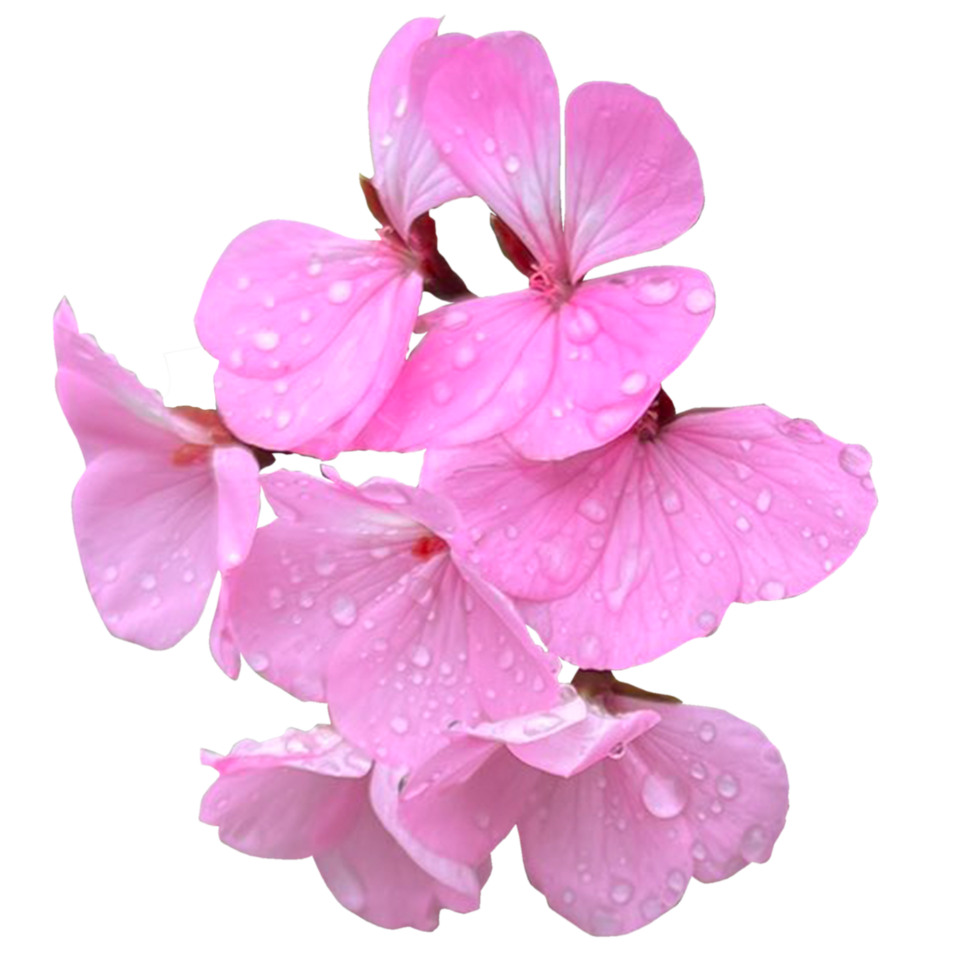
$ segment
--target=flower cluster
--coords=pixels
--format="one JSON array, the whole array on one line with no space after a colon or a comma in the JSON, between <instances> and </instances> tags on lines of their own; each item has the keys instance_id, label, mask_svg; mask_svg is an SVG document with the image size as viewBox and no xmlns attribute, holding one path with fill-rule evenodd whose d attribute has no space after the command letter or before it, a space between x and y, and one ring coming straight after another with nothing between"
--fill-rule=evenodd
<instances>
[{"instance_id":1,"label":"flower cluster","mask_svg":"<svg viewBox=\"0 0 980 980\"><path fill-rule=\"evenodd\" d=\"M717 630L728 605L798 596L846 561L866 530L876 502L868 452L764 406L677 411L661 385L705 333L714 309L714 291L703 272L668 265L588 278L594 267L663 246L697 221L704 200L697 157L659 102L626 84L587 83L565 102L564 210L560 191L560 106L556 82L542 45L528 34L439 35L437 19L407 23L384 49L371 80L369 110L374 176L361 184L379 229L377 240L353 240L307 224L270 220L232 241L209 277L195 319L201 342L218 361L215 410L168 406L79 330L66 302L56 312L57 393L87 462L73 498L74 525L85 575L99 614L113 635L157 650L174 645L199 621L216 575L222 581L209 643L216 662L234 679L242 663L299 699L329 704L331 723L202 757L219 773L201 808L226 844L258 857L313 858L328 887L345 907L380 926L434 929L441 909L476 910L495 846L517 825L528 878L557 912L593 935L622 934L652 921L679 902L691 878L713 882L768 858L787 817L789 783L780 755L757 728L725 712L642 691L612 675ZM431 209L468 194L484 199L503 254L528 278L526 290L475 298L440 252ZM321 477L270 467L280 452L325 459L365 449L427 452L418 488L379 478L354 487L325 465ZM570 684L559 683L560 658L580 668ZM424 290L446 303L419 317ZM257 530L262 495L277 517Z\"/></svg>"}]
</instances>

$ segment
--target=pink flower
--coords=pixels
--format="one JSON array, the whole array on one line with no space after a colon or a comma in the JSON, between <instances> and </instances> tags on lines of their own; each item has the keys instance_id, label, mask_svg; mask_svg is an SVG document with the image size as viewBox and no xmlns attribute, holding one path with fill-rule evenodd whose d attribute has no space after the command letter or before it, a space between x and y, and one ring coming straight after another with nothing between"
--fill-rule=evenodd
<instances>
[{"instance_id":1,"label":"pink flower","mask_svg":"<svg viewBox=\"0 0 980 980\"><path fill-rule=\"evenodd\" d=\"M331 717L346 737L377 760L410 766L445 744L450 721L472 722L546 709L557 701L556 661L533 643L509 601L482 580L455 552L455 514L446 502L428 493L387 480L373 480L356 489L332 474L330 482L282 470L262 478L263 490L279 518L258 531L249 559L227 579L227 630L251 667L302 700L330 701Z\"/></svg>"},{"instance_id":2,"label":"pink flower","mask_svg":"<svg viewBox=\"0 0 980 980\"><path fill-rule=\"evenodd\" d=\"M203 751L202 761L218 770L219 777L202 799L201 821L218 827L221 841L247 854L260 857L294 859L313 857L327 886L342 905L368 921L386 928L436 929L442 907L463 913L479 908L480 891L490 874L489 857L476 869L440 856L414 840L396 821L397 777L393 772L375 765L328 726L321 724L307 733L290 729L283 736L262 742L247 740L237 743L227 757Z\"/></svg>"},{"instance_id":3,"label":"pink flower","mask_svg":"<svg viewBox=\"0 0 980 980\"><path fill-rule=\"evenodd\" d=\"M820 432L812 422L785 417L763 405L720 410L694 410L677 415L663 391L634 428L607 445L558 462L528 462L502 442L428 455L422 484L450 497L459 509L473 545L470 557L485 577L515 599L554 654L581 666L619 668L645 662L693 638L714 633L728 605L797 596L827 577L848 558L867 529L877 500L870 475L871 457L860 445L845 445Z\"/></svg>"},{"instance_id":4,"label":"pink flower","mask_svg":"<svg viewBox=\"0 0 980 980\"><path fill-rule=\"evenodd\" d=\"M695 223L704 200L696 154L658 102L628 85L592 82L575 89L566 104L566 210L562 221L559 185L559 101L556 83L543 47L527 34L513 33L481 37L448 61L431 80L425 113L427 127L451 171L496 212L495 226L505 251L530 278L528 290L444 307L422 318L419 328L429 330L361 440L369 449L402 449L459 446L502 434L522 453L533 458L556 459L600 445L624 431L640 416L666 376L684 360L709 324L714 308L714 291L703 273L678 267L649 268L583 282L584 275L598 265L662 246Z\"/></svg>"},{"instance_id":5,"label":"pink flower","mask_svg":"<svg viewBox=\"0 0 980 980\"><path fill-rule=\"evenodd\" d=\"M375 177L364 185L370 208L383 225L380 241L356 241L313 226L289 221L268 221L245 231L228 246L209 278L195 319L201 343L221 362L215 380L219 410L233 432L250 443L272 449L300 451L327 459L348 448L385 396L403 362L424 286L440 296L469 295L437 251L434 225L426 211L468 192L442 163L422 127L421 106L429 75L469 38L459 35L436 36L439 20L424 18L410 21L393 38L380 57L370 84L369 114Z\"/></svg>"},{"instance_id":6,"label":"pink flower","mask_svg":"<svg viewBox=\"0 0 980 980\"><path fill-rule=\"evenodd\" d=\"M545 895L552 909L595 936L625 934L650 922L679 902L692 876L705 883L725 879L751 863L767 862L788 811L788 780L780 755L759 730L721 710L683 705L618 682L610 674L582 671L574 678L583 698L573 692L562 710L498 723L459 727L457 741L413 772L404 787L397 817L408 833L446 858L471 865L484 859L517 822L526 871L531 884Z\"/></svg>"},{"instance_id":7,"label":"pink flower","mask_svg":"<svg viewBox=\"0 0 980 980\"><path fill-rule=\"evenodd\" d=\"M247 556L260 512L259 460L254 452L231 437L214 410L165 407L159 394L146 388L100 348L92 337L80 334L71 307L63 300L53 318L57 364L56 389L63 411L81 447L87 465L72 498L74 527L84 573L100 616L113 635L156 650L173 646L196 624L201 615L217 571L227 572ZM219 663L230 676L237 676L238 657L216 654Z\"/></svg>"}]
</instances>

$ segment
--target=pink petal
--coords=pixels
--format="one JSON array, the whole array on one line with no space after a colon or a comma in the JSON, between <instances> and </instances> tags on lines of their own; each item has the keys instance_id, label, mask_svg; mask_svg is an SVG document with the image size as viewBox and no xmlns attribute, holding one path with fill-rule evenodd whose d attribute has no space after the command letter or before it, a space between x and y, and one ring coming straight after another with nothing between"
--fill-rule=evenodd
<instances>
[{"instance_id":1,"label":"pink petal","mask_svg":"<svg viewBox=\"0 0 980 980\"><path fill-rule=\"evenodd\" d=\"M533 805L518 823L525 866L530 883L545 895L551 908L592 935L619 935L640 928L674 906L681 899L692 873L691 836L684 822L659 820L645 807L633 755L629 750L617 758L603 760L571 778L542 776Z\"/></svg>"},{"instance_id":2,"label":"pink petal","mask_svg":"<svg viewBox=\"0 0 980 980\"><path fill-rule=\"evenodd\" d=\"M440 910L446 908L461 913L476 911L480 898L456 892L424 871L386 830L369 805L365 805L350 833L339 843L315 855L316 864L327 886L344 907L374 924L391 929L407 927L430 931L438 927ZM480 885L488 878L490 870L488 863L480 872Z\"/></svg>"},{"instance_id":3,"label":"pink petal","mask_svg":"<svg viewBox=\"0 0 980 980\"><path fill-rule=\"evenodd\" d=\"M643 412L665 378L685 359L710 322L714 299L710 283L699 271L661 267L585 282L557 307L542 293L527 291L456 304L427 316L429 330L408 361L386 401L362 435L363 446L375 449L441 448L468 444L502 435L522 454L536 459L557 459L604 444L629 427Z\"/></svg>"},{"instance_id":4,"label":"pink petal","mask_svg":"<svg viewBox=\"0 0 980 980\"><path fill-rule=\"evenodd\" d=\"M510 604L500 594L457 566L451 554L429 529L388 504L398 493L403 504L409 504L411 490L389 483L368 485L362 491L281 471L263 479L266 495L281 518L258 532L249 559L229 580L231 621L246 660L263 675L303 699L322 700L329 696L332 715L347 737L390 764L412 764L445 743L447 725L454 720L498 717L548 707L558 695L550 658L534 645Z\"/></svg>"},{"instance_id":5,"label":"pink petal","mask_svg":"<svg viewBox=\"0 0 980 980\"><path fill-rule=\"evenodd\" d=\"M576 88L566 103L566 202L565 231L573 283L598 265L661 247L694 225L703 207L703 186L695 152L657 100L628 85L594 82Z\"/></svg>"},{"instance_id":6,"label":"pink petal","mask_svg":"<svg viewBox=\"0 0 980 980\"><path fill-rule=\"evenodd\" d=\"M265 448L302 451L328 458L348 446L384 398L402 364L421 296L422 280L404 256L384 242L359 242L297 222L272 221L250 228L231 243L218 262L206 286L195 320L201 342L221 363L215 380L218 404L225 422L242 440Z\"/></svg>"},{"instance_id":7,"label":"pink petal","mask_svg":"<svg viewBox=\"0 0 980 980\"><path fill-rule=\"evenodd\" d=\"M630 746L630 752L646 766L642 793L651 812L672 825L682 821L688 829L695 876L706 883L730 877L751 862L762 863L768 860L775 842L783 828L789 804L787 774L778 751L757 728L721 710L677 704L658 704L661 723Z\"/></svg>"},{"instance_id":8,"label":"pink petal","mask_svg":"<svg viewBox=\"0 0 980 980\"><path fill-rule=\"evenodd\" d=\"M115 358L101 350L93 337L79 333L74 314L66 300L61 301L54 316L54 334L57 363L56 390L61 406L88 462L99 454L116 449L157 450L168 455L181 445L186 426L169 413L158 393L141 385L134 374L120 366Z\"/></svg>"},{"instance_id":9,"label":"pink petal","mask_svg":"<svg viewBox=\"0 0 980 980\"><path fill-rule=\"evenodd\" d=\"M215 661L230 679L236 680L240 674L241 660L238 646L231 631L228 615L229 593L222 578L217 605L209 636L209 647Z\"/></svg>"},{"instance_id":10,"label":"pink petal","mask_svg":"<svg viewBox=\"0 0 980 980\"><path fill-rule=\"evenodd\" d=\"M212 452L211 458L218 499L218 559L220 570L226 571L241 563L249 551L258 523L260 511L259 466L254 454L243 446L218 446Z\"/></svg>"},{"instance_id":11,"label":"pink petal","mask_svg":"<svg viewBox=\"0 0 980 980\"><path fill-rule=\"evenodd\" d=\"M433 849L427 846L413 833L412 829L401 817L399 810L399 788L404 777L397 770L382 766L375 766L370 780L370 796L372 809L382 825L419 867L437 881L457 893L478 900L482 886L478 869L489 860L490 850L478 855L477 859L471 861L454 859L442 848Z\"/></svg>"},{"instance_id":12,"label":"pink petal","mask_svg":"<svg viewBox=\"0 0 980 980\"><path fill-rule=\"evenodd\" d=\"M480 196L520 237L539 261L551 264L559 274L566 268L561 228L559 175L560 157L560 123L557 85L546 54L538 41L526 33L490 34L465 47L431 79L425 110L426 124L446 163L469 189Z\"/></svg>"},{"instance_id":13,"label":"pink petal","mask_svg":"<svg viewBox=\"0 0 980 980\"><path fill-rule=\"evenodd\" d=\"M221 774L202 799L201 821L217 826L223 842L245 853L260 857L299 858L310 856L332 846L346 836L364 808L367 788L363 778L370 769L370 762L342 740L329 726L318 726L309 732L288 730L283 736L260 743L249 741L238 743L227 757L205 756L205 761L217 768Z\"/></svg>"},{"instance_id":14,"label":"pink petal","mask_svg":"<svg viewBox=\"0 0 980 980\"><path fill-rule=\"evenodd\" d=\"M396 231L407 242L412 221L422 213L468 192L441 159L423 124L422 109L429 79L440 66L471 39L464 35L437 36L440 20L433 18L418 18L407 23L397 32L381 54L372 76L369 100L370 136L375 172L372 182Z\"/></svg>"},{"instance_id":15,"label":"pink petal","mask_svg":"<svg viewBox=\"0 0 980 980\"><path fill-rule=\"evenodd\" d=\"M581 666L615 668L645 662L694 637L713 633L729 604L798 595L824 579L850 555L867 528L876 500L869 475L870 457L860 446L845 446L803 420L791 420L764 406L685 413L664 427L652 442L628 433L602 450L553 464L535 465L478 447L429 465L428 484L454 498L475 541L473 559L488 579L518 598L549 603L545 610L525 610L554 653Z\"/></svg>"},{"instance_id":16,"label":"pink petal","mask_svg":"<svg viewBox=\"0 0 980 980\"><path fill-rule=\"evenodd\" d=\"M217 569L218 498L209 466L179 466L157 453L123 449L100 453L90 464L77 485L72 502L76 538L87 583L103 621L113 635L155 649L173 646L196 624L202 613Z\"/></svg>"}]
</instances>

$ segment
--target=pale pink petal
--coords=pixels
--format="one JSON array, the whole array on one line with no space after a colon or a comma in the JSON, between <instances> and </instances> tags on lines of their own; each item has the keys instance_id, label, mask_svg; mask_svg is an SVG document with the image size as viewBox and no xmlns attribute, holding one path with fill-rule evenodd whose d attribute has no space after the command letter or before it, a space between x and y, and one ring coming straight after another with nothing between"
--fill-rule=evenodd
<instances>
[{"instance_id":1,"label":"pale pink petal","mask_svg":"<svg viewBox=\"0 0 980 980\"><path fill-rule=\"evenodd\" d=\"M353 828L340 842L315 855L316 864L327 886L344 907L374 924L391 929L407 927L430 931L438 927L440 911L444 908L461 913L475 911L479 906L479 895L464 895L435 879L420 867L384 828L366 799ZM489 877L490 869L489 862L479 872L479 885Z\"/></svg>"},{"instance_id":2,"label":"pale pink petal","mask_svg":"<svg viewBox=\"0 0 980 980\"><path fill-rule=\"evenodd\" d=\"M363 811L370 762L328 726L318 726L309 732L288 730L283 736L260 743L248 740L237 744L226 758L204 753L202 759L221 773L202 800L201 821L217 826L223 842L253 856L281 858L302 858L318 853L342 840Z\"/></svg>"},{"instance_id":3,"label":"pale pink petal","mask_svg":"<svg viewBox=\"0 0 980 980\"><path fill-rule=\"evenodd\" d=\"M247 443L272 449L301 451L328 457L347 447L385 396L403 362L422 291L422 279L396 250L383 242L359 242L297 222L270 221L248 230L231 243L211 274L195 319L201 343L221 362L215 381L219 408L228 427Z\"/></svg>"},{"instance_id":4,"label":"pale pink petal","mask_svg":"<svg viewBox=\"0 0 980 980\"><path fill-rule=\"evenodd\" d=\"M269 679L305 700L330 700L332 715L347 737L390 764L412 764L444 744L449 722L503 716L549 707L557 695L552 659L533 644L511 605L497 592L457 566L449 549L428 528L396 511L395 493L408 505L411 490L388 483L372 483L362 491L280 471L262 480L267 496L281 518L259 531L248 560L229 578L231 623L246 660Z\"/></svg>"},{"instance_id":5,"label":"pale pink petal","mask_svg":"<svg viewBox=\"0 0 980 980\"><path fill-rule=\"evenodd\" d=\"M574 90L566 103L566 199L565 232L573 283L597 265L658 248L692 227L703 207L703 186L695 152L657 100L628 85L593 81Z\"/></svg>"},{"instance_id":6,"label":"pale pink petal","mask_svg":"<svg viewBox=\"0 0 980 980\"><path fill-rule=\"evenodd\" d=\"M533 465L488 446L457 453L429 465L427 484L452 497L462 513L474 551L470 557L487 578L516 598L548 603L546 607L522 606L522 610L557 655L585 667L624 667L647 661L690 639L714 632L730 603L784 598L805 592L843 564L867 529L876 500L869 473L871 458L860 446L844 446L804 420L791 420L764 406L681 414L649 442L629 433L600 450L554 464Z\"/></svg>"},{"instance_id":7,"label":"pale pink petal","mask_svg":"<svg viewBox=\"0 0 980 980\"><path fill-rule=\"evenodd\" d=\"M491 848L480 854L473 860L453 858L444 847L430 848L415 834L409 824L403 820L399 811L399 799L400 787L408 774L385 766L375 765L370 780L370 797L372 809L382 825L415 863L435 880L456 892L478 900L482 884L478 870L489 858Z\"/></svg>"},{"instance_id":8,"label":"pale pink petal","mask_svg":"<svg viewBox=\"0 0 980 980\"><path fill-rule=\"evenodd\" d=\"M209 635L209 647L214 660L230 679L237 680L241 667L241 659L238 646L231 630L228 618L228 592L222 577L216 609Z\"/></svg>"},{"instance_id":9,"label":"pale pink petal","mask_svg":"<svg viewBox=\"0 0 980 980\"><path fill-rule=\"evenodd\" d=\"M640 928L674 906L681 899L692 873L691 836L685 822L658 819L645 807L632 746L568 779L542 775L529 812L518 823L525 866L530 883L545 895L552 909L592 935L619 935Z\"/></svg>"},{"instance_id":10,"label":"pale pink petal","mask_svg":"<svg viewBox=\"0 0 980 980\"><path fill-rule=\"evenodd\" d=\"M79 333L73 311L66 300L61 301L54 316L54 334L57 363L56 389L60 404L87 461L91 461L100 453L116 449L156 450L167 455L181 446L186 426L169 412L158 393L141 385L133 373L120 366L114 357L102 351L92 336Z\"/></svg>"},{"instance_id":11,"label":"pale pink petal","mask_svg":"<svg viewBox=\"0 0 980 980\"><path fill-rule=\"evenodd\" d=\"M657 704L661 723L630 746L630 752L644 765L643 796L651 813L670 824L685 823L690 836L690 853L694 863L694 875L707 883L727 878L751 862L767 862L784 824L788 808L788 777L778 751L757 728L721 710L676 704ZM631 701L633 709L643 703Z\"/></svg>"},{"instance_id":12,"label":"pale pink petal","mask_svg":"<svg viewBox=\"0 0 980 980\"><path fill-rule=\"evenodd\" d=\"M259 468L255 455L244 446L218 446L211 453L212 468L217 489L218 546L218 567L224 572L240 564L248 553L258 524L260 508Z\"/></svg>"},{"instance_id":13,"label":"pale pink petal","mask_svg":"<svg viewBox=\"0 0 980 980\"><path fill-rule=\"evenodd\" d=\"M369 98L370 136L375 172L372 182L395 229L404 241L408 241L412 221L421 214L452 199L469 193L441 159L423 124L422 111L429 78L450 57L472 39L464 35L437 36L440 20L433 18L419 18L406 23L393 37L380 56L372 76Z\"/></svg>"},{"instance_id":14,"label":"pale pink petal","mask_svg":"<svg viewBox=\"0 0 980 980\"><path fill-rule=\"evenodd\" d=\"M175 465L170 457L125 449L100 453L89 465L76 486L72 506L75 533L86 580L103 621L113 635L155 649L173 646L196 624L202 613L217 569L217 493L209 465Z\"/></svg>"},{"instance_id":15,"label":"pale pink petal","mask_svg":"<svg viewBox=\"0 0 980 980\"><path fill-rule=\"evenodd\" d=\"M561 227L559 174L560 158L560 112L557 86L548 58L539 42L528 34L516 33L486 35L464 48L432 78L425 108L426 124L444 159L462 182L488 204L518 234L540 263L549 263L559 276L566 267Z\"/></svg>"},{"instance_id":16,"label":"pale pink petal","mask_svg":"<svg viewBox=\"0 0 980 980\"><path fill-rule=\"evenodd\" d=\"M677 268L648 269L586 282L558 307L543 293L527 291L456 304L425 317L430 328L409 359L390 394L360 438L366 448L400 450L460 446L503 435L522 455L538 459L558 459L601 445L623 432L642 414L664 379L686 358L710 322L714 299L710 283L699 271Z\"/></svg>"}]
</instances>

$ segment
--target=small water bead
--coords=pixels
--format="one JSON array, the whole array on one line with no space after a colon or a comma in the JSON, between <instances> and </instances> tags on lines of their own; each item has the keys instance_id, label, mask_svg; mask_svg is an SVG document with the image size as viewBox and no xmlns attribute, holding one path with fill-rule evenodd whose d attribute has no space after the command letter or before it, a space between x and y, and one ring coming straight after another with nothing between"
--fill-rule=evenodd
<instances>
[{"instance_id":1,"label":"small water bead","mask_svg":"<svg viewBox=\"0 0 980 980\"><path fill-rule=\"evenodd\" d=\"M697 841L692 845L691 852L693 858L698 861L703 861L707 856L707 852L705 846L699 841Z\"/></svg>"},{"instance_id":2,"label":"small water bead","mask_svg":"<svg viewBox=\"0 0 980 980\"><path fill-rule=\"evenodd\" d=\"M307 271L310 276L315 277L319 276L323 269L323 262L318 256L314 255L311 258L307 266Z\"/></svg>"},{"instance_id":3,"label":"small water bead","mask_svg":"<svg viewBox=\"0 0 980 980\"><path fill-rule=\"evenodd\" d=\"M715 301L713 293L709 290L702 288L695 288L689 292L685 300L685 307L687 311L693 314L701 314L713 308Z\"/></svg>"},{"instance_id":4,"label":"small water bead","mask_svg":"<svg viewBox=\"0 0 980 980\"><path fill-rule=\"evenodd\" d=\"M686 875L678 869L674 869L669 874L667 878L667 884L668 888L675 892L682 892L686 887L688 879Z\"/></svg>"},{"instance_id":5,"label":"small water bead","mask_svg":"<svg viewBox=\"0 0 980 980\"><path fill-rule=\"evenodd\" d=\"M268 602L271 609L278 610L284 606L285 602L285 598L281 589L274 587L268 592Z\"/></svg>"},{"instance_id":6,"label":"small water bead","mask_svg":"<svg viewBox=\"0 0 980 980\"><path fill-rule=\"evenodd\" d=\"M476 352L474 348L468 344L462 344L455 352L453 358L453 362L456 367L461 369L470 366L476 359Z\"/></svg>"},{"instance_id":7,"label":"small water bead","mask_svg":"<svg viewBox=\"0 0 980 980\"><path fill-rule=\"evenodd\" d=\"M766 513L770 508L773 499L771 490L767 488L763 488L759 493L756 499L755 504L756 509L761 513Z\"/></svg>"},{"instance_id":8,"label":"small water bead","mask_svg":"<svg viewBox=\"0 0 980 980\"><path fill-rule=\"evenodd\" d=\"M700 740L705 743L711 743L716 736L716 727L710 722L705 721L700 725L698 733Z\"/></svg>"},{"instance_id":9,"label":"small water bead","mask_svg":"<svg viewBox=\"0 0 980 980\"><path fill-rule=\"evenodd\" d=\"M701 762L696 762L691 766L690 773L691 777L699 781L701 781L707 777L707 770Z\"/></svg>"},{"instance_id":10,"label":"small water bead","mask_svg":"<svg viewBox=\"0 0 980 980\"><path fill-rule=\"evenodd\" d=\"M764 600L770 601L783 599L786 595L786 588L783 583L775 580L771 580L762 584L759 590L759 596Z\"/></svg>"},{"instance_id":11,"label":"small water bead","mask_svg":"<svg viewBox=\"0 0 980 980\"><path fill-rule=\"evenodd\" d=\"M608 757L615 761L622 759L626 753L626 745L622 742L618 742L609 750Z\"/></svg>"},{"instance_id":12,"label":"small water bead","mask_svg":"<svg viewBox=\"0 0 980 980\"><path fill-rule=\"evenodd\" d=\"M497 146L495 139L488 137L483 142L484 153L491 154L495 153Z\"/></svg>"},{"instance_id":13,"label":"small water bead","mask_svg":"<svg viewBox=\"0 0 980 980\"><path fill-rule=\"evenodd\" d=\"M119 572L116 566L111 565L106 567L103 573L103 580L108 583L114 582L118 578Z\"/></svg>"},{"instance_id":14,"label":"small water bead","mask_svg":"<svg viewBox=\"0 0 980 980\"><path fill-rule=\"evenodd\" d=\"M737 780L731 773L722 773L716 780L715 786L717 791L722 798L730 800L737 796L740 788Z\"/></svg>"},{"instance_id":15,"label":"small water bead","mask_svg":"<svg viewBox=\"0 0 980 980\"><path fill-rule=\"evenodd\" d=\"M599 324L595 317L584 309L572 310L571 315L565 322L565 331L570 341L575 344L587 344L599 333Z\"/></svg>"},{"instance_id":16,"label":"small water bead","mask_svg":"<svg viewBox=\"0 0 980 980\"><path fill-rule=\"evenodd\" d=\"M633 898L633 886L628 882L624 880L618 880L613 883L610 889L609 896L612 902L618 905L625 905Z\"/></svg>"},{"instance_id":17,"label":"small water bead","mask_svg":"<svg viewBox=\"0 0 980 980\"><path fill-rule=\"evenodd\" d=\"M399 716L397 716L391 719L390 724L391 730L397 734L404 734L409 730L410 724L406 718Z\"/></svg>"},{"instance_id":18,"label":"small water bead","mask_svg":"<svg viewBox=\"0 0 980 980\"><path fill-rule=\"evenodd\" d=\"M645 305L654 306L664 305L669 302L676 296L679 289L679 284L671 278L651 279L644 282L640 285L635 294L637 301Z\"/></svg>"},{"instance_id":19,"label":"small water bead","mask_svg":"<svg viewBox=\"0 0 980 980\"><path fill-rule=\"evenodd\" d=\"M406 113L408 104L408 95L404 88L400 91L398 101L393 111L394 118L400 119L404 117Z\"/></svg>"},{"instance_id":20,"label":"small water bead","mask_svg":"<svg viewBox=\"0 0 980 980\"><path fill-rule=\"evenodd\" d=\"M330 283L327 292L327 296L329 301L334 304L344 304L351 296L353 287L350 281L341 279Z\"/></svg>"},{"instance_id":21,"label":"small water bead","mask_svg":"<svg viewBox=\"0 0 980 980\"><path fill-rule=\"evenodd\" d=\"M697 616L697 626L706 632L711 632L717 627L717 618L715 614L708 611L704 611Z\"/></svg>"},{"instance_id":22,"label":"small water bead","mask_svg":"<svg viewBox=\"0 0 980 980\"><path fill-rule=\"evenodd\" d=\"M253 343L257 349L265 351L270 351L274 349L279 345L280 339L279 334L271 330L263 330L256 332L253 336Z\"/></svg>"},{"instance_id":23,"label":"small water bead","mask_svg":"<svg viewBox=\"0 0 980 980\"><path fill-rule=\"evenodd\" d=\"M699 562L703 565L709 565L713 561L713 557L711 553L706 551L702 551L698 556Z\"/></svg>"},{"instance_id":24,"label":"small water bead","mask_svg":"<svg viewBox=\"0 0 980 980\"><path fill-rule=\"evenodd\" d=\"M645 779L642 788L642 799L647 810L656 817L663 819L670 819L680 814L685 808L687 801L687 793L682 783L674 777L651 772Z\"/></svg>"},{"instance_id":25,"label":"small water bead","mask_svg":"<svg viewBox=\"0 0 980 980\"><path fill-rule=\"evenodd\" d=\"M741 532L746 533L751 530L751 524L744 515L740 515L734 522L736 528Z\"/></svg>"},{"instance_id":26,"label":"small water bead","mask_svg":"<svg viewBox=\"0 0 980 980\"><path fill-rule=\"evenodd\" d=\"M379 145L383 148L387 148L394 142L394 138L391 133L386 133L379 139Z\"/></svg>"},{"instance_id":27,"label":"small water bead","mask_svg":"<svg viewBox=\"0 0 980 980\"><path fill-rule=\"evenodd\" d=\"M777 427L781 433L798 441L810 444L820 444L823 440L823 436L819 428L812 421L805 419L790 419L780 423Z\"/></svg>"},{"instance_id":28,"label":"small water bead","mask_svg":"<svg viewBox=\"0 0 980 980\"><path fill-rule=\"evenodd\" d=\"M747 861L759 863L765 860L769 847L768 835L762 825L753 825L746 830L742 837L740 847L741 856Z\"/></svg>"},{"instance_id":29,"label":"small water bead","mask_svg":"<svg viewBox=\"0 0 980 980\"><path fill-rule=\"evenodd\" d=\"M414 664L421 668L427 668L431 662L431 654L424 646L418 646L413 653L411 659Z\"/></svg>"},{"instance_id":30,"label":"small water bead","mask_svg":"<svg viewBox=\"0 0 980 980\"><path fill-rule=\"evenodd\" d=\"M433 386L431 396L434 403L439 405L443 405L449 402L453 396L453 392L449 385L442 381L438 381Z\"/></svg>"},{"instance_id":31,"label":"small water bead","mask_svg":"<svg viewBox=\"0 0 980 980\"><path fill-rule=\"evenodd\" d=\"M579 504L578 511L589 520L595 523L599 523L605 520L607 516L607 510L599 501L592 498L586 498Z\"/></svg>"},{"instance_id":32,"label":"small water bead","mask_svg":"<svg viewBox=\"0 0 980 980\"><path fill-rule=\"evenodd\" d=\"M843 447L839 454L839 464L844 471L856 477L864 477L870 472L872 461L870 454L864 447L856 444L851 444Z\"/></svg>"},{"instance_id":33,"label":"small water bead","mask_svg":"<svg viewBox=\"0 0 980 980\"><path fill-rule=\"evenodd\" d=\"M349 627L356 621L357 615L357 609L353 600L346 596L338 596L332 602L330 608L330 614L334 621L339 625L345 627Z\"/></svg>"},{"instance_id":34,"label":"small water bead","mask_svg":"<svg viewBox=\"0 0 980 980\"><path fill-rule=\"evenodd\" d=\"M190 568L185 570L182 574L182 581L188 584L194 581L196 577L195 570Z\"/></svg>"},{"instance_id":35,"label":"small water bead","mask_svg":"<svg viewBox=\"0 0 980 980\"><path fill-rule=\"evenodd\" d=\"M574 891L569 888L565 888L562 894L562 900L566 905L570 905L574 903L576 897Z\"/></svg>"},{"instance_id":36,"label":"small water bead","mask_svg":"<svg viewBox=\"0 0 980 980\"><path fill-rule=\"evenodd\" d=\"M247 290L251 284L251 280L247 276L242 276L238 278L236 284L237 288L241 291Z\"/></svg>"},{"instance_id":37,"label":"small water bead","mask_svg":"<svg viewBox=\"0 0 980 980\"><path fill-rule=\"evenodd\" d=\"M276 414L275 421L276 428L280 430L285 429L289 424L292 419L292 414L290 410L283 409Z\"/></svg>"},{"instance_id":38,"label":"small water bead","mask_svg":"<svg viewBox=\"0 0 980 980\"><path fill-rule=\"evenodd\" d=\"M676 514L682 511L684 506L682 499L678 493L674 488L666 488L661 492L660 497L663 509L666 513L671 515Z\"/></svg>"},{"instance_id":39,"label":"small water bead","mask_svg":"<svg viewBox=\"0 0 980 980\"><path fill-rule=\"evenodd\" d=\"M503 165L506 172L512 175L516 174L520 168L520 161L515 155L511 154L505 158Z\"/></svg>"},{"instance_id":40,"label":"small water bead","mask_svg":"<svg viewBox=\"0 0 980 980\"><path fill-rule=\"evenodd\" d=\"M242 366L244 362L244 356L242 350L239 348L234 348L231 352L229 359L232 368L238 368Z\"/></svg>"},{"instance_id":41,"label":"small water bead","mask_svg":"<svg viewBox=\"0 0 980 980\"><path fill-rule=\"evenodd\" d=\"M255 653L247 660L253 670L260 673L268 669L270 662L268 657L262 653Z\"/></svg>"},{"instance_id":42,"label":"small water bead","mask_svg":"<svg viewBox=\"0 0 980 980\"><path fill-rule=\"evenodd\" d=\"M643 372L632 372L625 377L620 385L620 389L624 394L631 395L637 394L645 389L648 383L648 378Z\"/></svg>"},{"instance_id":43,"label":"small water bead","mask_svg":"<svg viewBox=\"0 0 980 980\"><path fill-rule=\"evenodd\" d=\"M157 584L157 578L151 573L146 573L140 577L139 584L141 589L145 591L151 591L155 589Z\"/></svg>"},{"instance_id":44,"label":"small water bead","mask_svg":"<svg viewBox=\"0 0 980 980\"><path fill-rule=\"evenodd\" d=\"M751 450L753 445L751 441L743 438L739 442L740 447L743 451L747 452Z\"/></svg>"}]
</instances>

